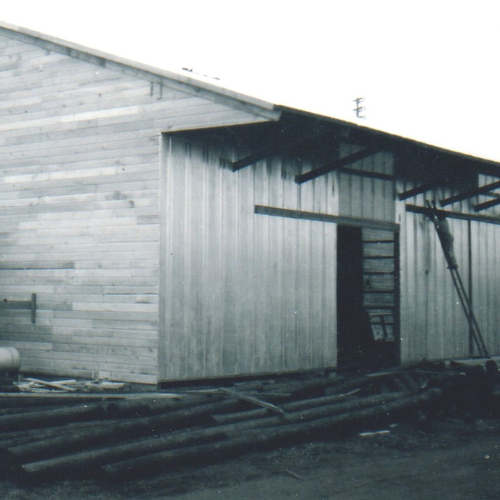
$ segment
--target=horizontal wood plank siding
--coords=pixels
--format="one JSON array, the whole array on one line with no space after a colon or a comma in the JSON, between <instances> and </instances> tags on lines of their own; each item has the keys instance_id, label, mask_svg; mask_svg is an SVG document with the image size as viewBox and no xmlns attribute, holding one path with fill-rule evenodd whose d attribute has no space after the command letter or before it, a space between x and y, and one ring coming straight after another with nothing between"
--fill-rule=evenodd
<instances>
[{"instance_id":1,"label":"horizontal wood plank siding","mask_svg":"<svg viewBox=\"0 0 500 500\"><path fill-rule=\"evenodd\" d=\"M265 120L206 98L182 91L182 85L162 85L159 79L112 69L40 47L0 34L0 173L0 279L2 299L25 300L32 293L37 293L37 319L34 325L23 311L10 311L0 316L0 345L17 346L21 352L23 370L65 376L100 376L120 380L152 383L157 381L159 254L159 172L160 132L245 123Z\"/></svg>"}]
</instances>

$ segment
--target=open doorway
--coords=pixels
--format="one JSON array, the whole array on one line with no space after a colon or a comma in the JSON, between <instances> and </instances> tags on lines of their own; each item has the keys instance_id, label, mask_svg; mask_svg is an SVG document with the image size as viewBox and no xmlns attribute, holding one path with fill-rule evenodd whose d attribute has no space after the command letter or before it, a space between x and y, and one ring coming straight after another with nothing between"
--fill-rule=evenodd
<instances>
[{"instance_id":1,"label":"open doorway","mask_svg":"<svg viewBox=\"0 0 500 500\"><path fill-rule=\"evenodd\" d=\"M338 226L337 247L337 331L338 369L345 371L360 371L375 370L399 363L399 342L398 327L399 313L398 258L397 254L398 244L397 233L381 230L347 226Z\"/></svg>"}]
</instances>

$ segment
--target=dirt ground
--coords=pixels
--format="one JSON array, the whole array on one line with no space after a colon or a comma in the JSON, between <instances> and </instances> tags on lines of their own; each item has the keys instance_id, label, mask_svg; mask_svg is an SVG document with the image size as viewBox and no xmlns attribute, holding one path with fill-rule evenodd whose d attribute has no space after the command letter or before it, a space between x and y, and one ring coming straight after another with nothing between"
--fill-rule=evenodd
<instances>
[{"instance_id":1,"label":"dirt ground","mask_svg":"<svg viewBox=\"0 0 500 500\"><path fill-rule=\"evenodd\" d=\"M341 440L319 442L264 452L257 452L218 464L169 471L153 477L131 480L124 479L112 484L97 479L93 481L69 481L43 485L28 485L4 480L0 482L3 500L115 500L155 499L196 500L235 499L241 500L270 499L277 500L295 498L311 500L333 499L338 500L435 500L498 500L500 496L500 421L478 421L472 424L456 419L444 419L436 422L425 432L410 424L402 424L387 429L390 433L364 437L358 435Z\"/></svg>"}]
</instances>

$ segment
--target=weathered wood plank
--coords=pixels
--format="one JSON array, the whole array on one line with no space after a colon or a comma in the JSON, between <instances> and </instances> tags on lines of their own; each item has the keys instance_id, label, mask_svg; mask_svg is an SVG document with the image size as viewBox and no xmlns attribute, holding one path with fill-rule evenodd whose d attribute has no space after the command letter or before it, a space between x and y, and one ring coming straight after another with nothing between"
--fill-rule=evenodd
<instances>
[{"instance_id":1,"label":"weathered wood plank","mask_svg":"<svg viewBox=\"0 0 500 500\"><path fill-rule=\"evenodd\" d=\"M328 295L328 303L334 295L332 288L312 283L307 293L303 290L304 278L314 268L317 276L325 275L323 261L306 258L309 248L296 245L299 233L305 236L298 241L314 238L319 252L328 252L328 262L333 263L335 225L328 225L326 239L319 222L255 216L253 186L265 183L270 194L278 204L297 203L297 186L284 188L283 173L275 165L264 172L260 164L235 174L211 164L211 158L217 159L220 153L205 150L199 146L167 139L163 176L166 222L163 227L163 240L167 253L162 257L167 281L161 284L163 309L160 367L165 378L225 375L305 368L333 365L335 360L335 348L324 338L332 336L329 328L333 321L322 317L334 311L334 307L320 307L321 315L310 314L310 304L323 301L323 296ZM332 269L328 269L326 279L333 278ZM302 272L297 272L300 263L306 267ZM193 312L187 317L183 312L186 308ZM177 345L176 352L169 349L170 345ZM208 213L212 215L209 220L203 216ZM190 214L195 221L190 223Z\"/></svg>"},{"instance_id":2,"label":"weathered wood plank","mask_svg":"<svg viewBox=\"0 0 500 500\"><path fill-rule=\"evenodd\" d=\"M0 340L21 342L26 370L84 375L94 371L129 380L153 382L157 371L159 234L159 132L169 130L259 121L263 119L195 94L191 88L187 93L179 83L163 86L139 71L124 72L124 67L110 61L107 67L93 65L91 56L84 60L0 36L0 45L7 48L0 65L1 108L4 119L0 125L0 238L2 245L2 285L5 292L17 296L35 291L39 294L39 320L36 325L29 325L29 319L8 315L1 318Z\"/></svg>"}]
</instances>

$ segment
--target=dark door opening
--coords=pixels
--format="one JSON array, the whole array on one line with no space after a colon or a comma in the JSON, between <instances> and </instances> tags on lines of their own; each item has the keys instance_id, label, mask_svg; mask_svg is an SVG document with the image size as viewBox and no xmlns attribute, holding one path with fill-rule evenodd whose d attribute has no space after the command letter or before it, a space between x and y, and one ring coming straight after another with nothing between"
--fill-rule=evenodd
<instances>
[{"instance_id":1,"label":"dark door opening","mask_svg":"<svg viewBox=\"0 0 500 500\"><path fill-rule=\"evenodd\" d=\"M397 234L387 231L345 226L338 226L337 249L337 330L338 369L342 371L368 371L399 364L398 303L398 279Z\"/></svg>"},{"instance_id":2,"label":"dark door opening","mask_svg":"<svg viewBox=\"0 0 500 500\"><path fill-rule=\"evenodd\" d=\"M337 332L338 366L339 370L363 369L368 362L373 338L363 305L363 266L362 229L357 227L338 226L337 241Z\"/></svg>"}]
</instances>

